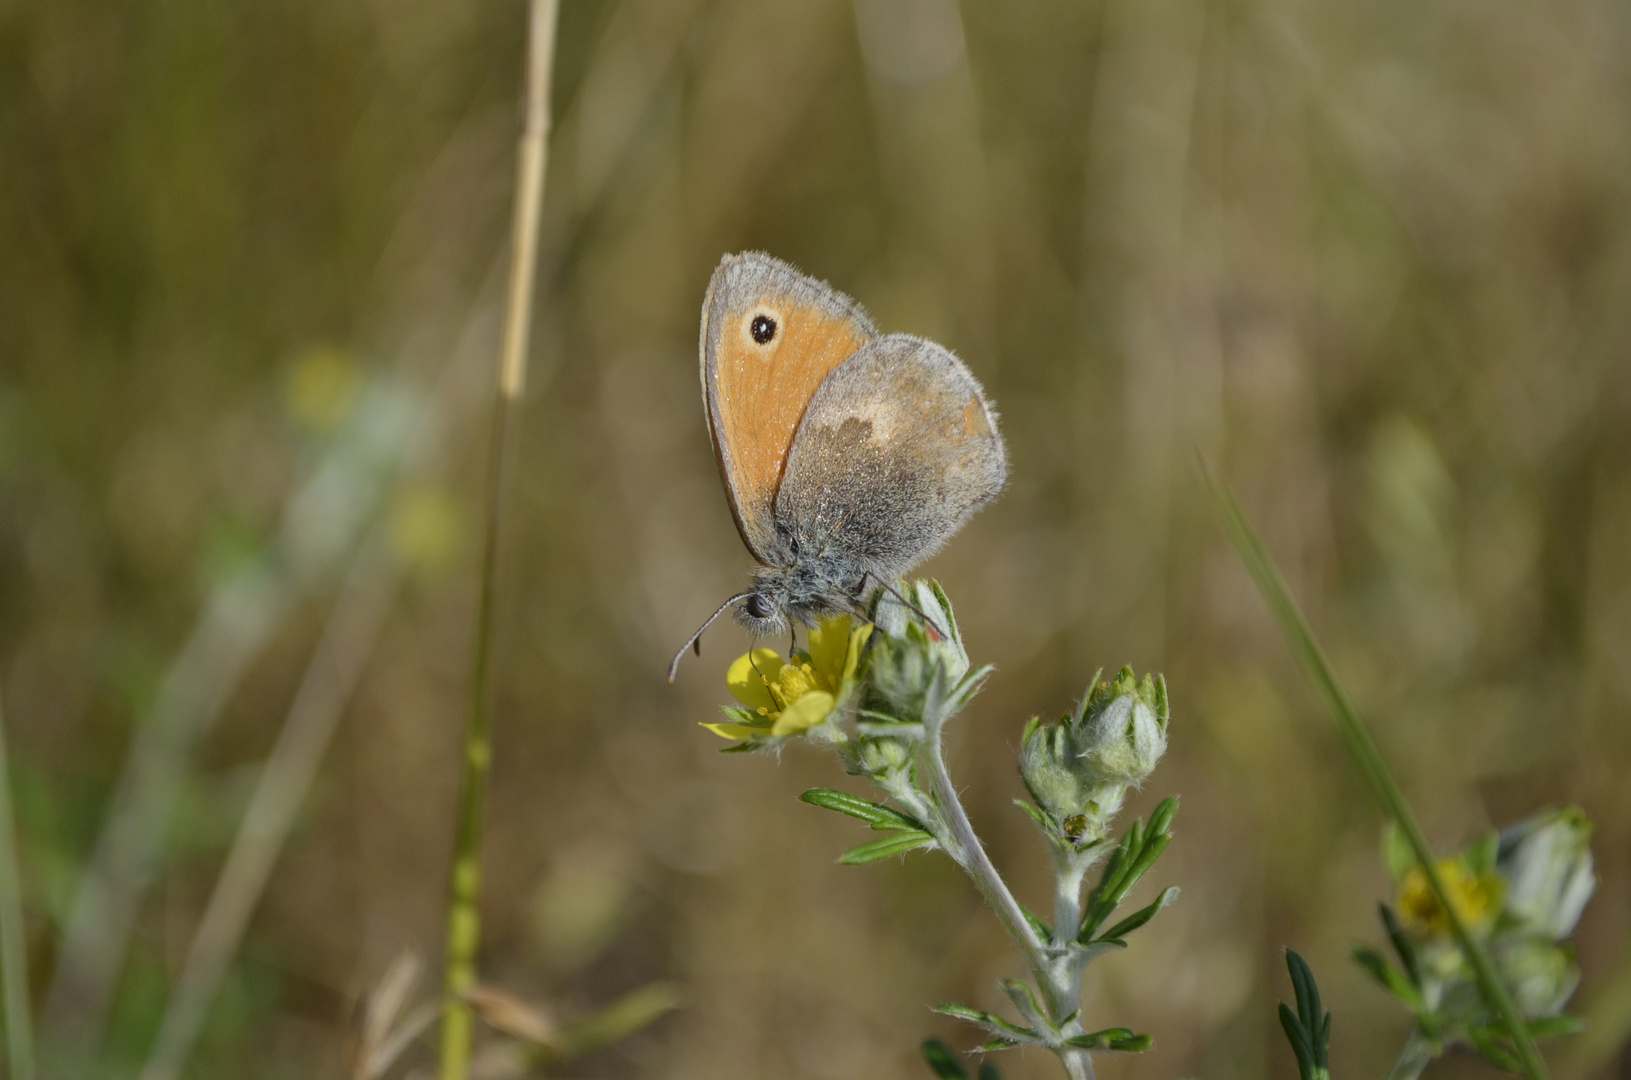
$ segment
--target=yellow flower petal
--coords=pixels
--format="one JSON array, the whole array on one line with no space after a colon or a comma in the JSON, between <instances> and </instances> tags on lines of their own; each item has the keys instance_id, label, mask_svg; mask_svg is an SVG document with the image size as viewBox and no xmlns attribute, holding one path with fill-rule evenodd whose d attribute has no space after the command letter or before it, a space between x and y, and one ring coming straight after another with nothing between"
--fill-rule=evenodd
<instances>
[{"instance_id":1,"label":"yellow flower petal","mask_svg":"<svg viewBox=\"0 0 1631 1080\"><path fill-rule=\"evenodd\" d=\"M775 680L785 662L773 649L761 648L740 657L732 663L727 675L727 689L738 701L750 708L774 711L778 707L767 687L766 680Z\"/></svg>"},{"instance_id":2,"label":"yellow flower petal","mask_svg":"<svg viewBox=\"0 0 1631 1080\"><path fill-rule=\"evenodd\" d=\"M808 639L812 668L830 687L836 688L844 670L852 620L849 615L841 615L824 620L820 625L809 632Z\"/></svg>"},{"instance_id":3,"label":"yellow flower petal","mask_svg":"<svg viewBox=\"0 0 1631 1080\"><path fill-rule=\"evenodd\" d=\"M756 734L763 734L765 729L758 729L739 724L718 722L720 723L699 723L703 727L724 738L734 740L743 740L750 739Z\"/></svg>"},{"instance_id":4,"label":"yellow flower petal","mask_svg":"<svg viewBox=\"0 0 1631 1080\"><path fill-rule=\"evenodd\" d=\"M874 628L874 624L868 623L854 629L848 636L848 644L841 675L841 682L846 682L854 678L858 666L860 655Z\"/></svg>"},{"instance_id":5,"label":"yellow flower petal","mask_svg":"<svg viewBox=\"0 0 1631 1080\"><path fill-rule=\"evenodd\" d=\"M1452 905L1465 924L1478 930L1499 913L1503 889L1501 880L1492 875L1476 875L1460 858L1446 858L1437 863L1436 868ZM1431 934L1447 935L1451 929L1448 917L1434 895L1425 875L1419 866L1412 866L1401 882L1399 908L1409 922Z\"/></svg>"},{"instance_id":6,"label":"yellow flower petal","mask_svg":"<svg viewBox=\"0 0 1631 1080\"><path fill-rule=\"evenodd\" d=\"M812 691L800 697L778 716L771 730L772 736L783 737L800 734L824 720L832 710L835 702L833 695L823 691Z\"/></svg>"}]
</instances>

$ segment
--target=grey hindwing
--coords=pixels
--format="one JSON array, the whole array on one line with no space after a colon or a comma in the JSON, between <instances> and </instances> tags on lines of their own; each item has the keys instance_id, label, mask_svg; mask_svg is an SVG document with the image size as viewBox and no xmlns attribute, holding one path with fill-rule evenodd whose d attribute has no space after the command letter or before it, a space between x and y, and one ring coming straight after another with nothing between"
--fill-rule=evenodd
<instances>
[{"instance_id":1,"label":"grey hindwing","mask_svg":"<svg viewBox=\"0 0 1631 1080\"><path fill-rule=\"evenodd\" d=\"M870 571L886 581L901 576L944 544L974 512L1000 492L1007 475L1006 451L993 414L977 381L954 354L929 340L895 333L870 342L826 376L807 407L790 451L774 507L777 532L797 553L797 560L830 580L854 579Z\"/></svg>"}]
</instances>

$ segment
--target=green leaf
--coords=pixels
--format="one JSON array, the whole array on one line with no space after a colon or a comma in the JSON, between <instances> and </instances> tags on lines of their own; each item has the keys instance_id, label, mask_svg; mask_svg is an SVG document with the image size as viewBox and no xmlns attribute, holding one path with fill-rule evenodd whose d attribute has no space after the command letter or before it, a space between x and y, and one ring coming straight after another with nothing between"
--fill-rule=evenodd
<instances>
[{"instance_id":1,"label":"green leaf","mask_svg":"<svg viewBox=\"0 0 1631 1080\"><path fill-rule=\"evenodd\" d=\"M962 710L982 688L984 683L995 669L995 665L987 664L967 672L954 689L951 696L952 706L955 710Z\"/></svg>"},{"instance_id":2,"label":"green leaf","mask_svg":"<svg viewBox=\"0 0 1631 1080\"><path fill-rule=\"evenodd\" d=\"M1302 1080L1316 1080L1317 1074L1311 1048L1311 1039L1294 1012L1286 1003L1282 1002L1278 1004L1278 1013L1281 1025L1297 1060L1299 1074Z\"/></svg>"},{"instance_id":3,"label":"green leaf","mask_svg":"<svg viewBox=\"0 0 1631 1080\"><path fill-rule=\"evenodd\" d=\"M988 1053L1012 1048L1021 1044L1015 1040L1004 1038L997 1038L979 1046L978 1051ZM981 1074L981 1080L985 1078L985 1071L982 1067Z\"/></svg>"},{"instance_id":4,"label":"green leaf","mask_svg":"<svg viewBox=\"0 0 1631 1080\"><path fill-rule=\"evenodd\" d=\"M721 706L721 712L728 718L730 722L757 729L770 730L774 725L774 721L752 709L741 706Z\"/></svg>"},{"instance_id":5,"label":"green leaf","mask_svg":"<svg viewBox=\"0 0 1631 1080\"><path fill-rule=\"evenodd\" d=\"M1161 803L1152 814L1148 830L1142 821L1135 821L1107 862L1099 884L1090 893L1084 908L1084 918L1076 940L1084 945L1094 941L1100 929L1128 893L1156 862L1171 840L1171 834L1161 830L1171 823L1177 801L1169 798ZM1102 935L1104 940L1120 936L1115 934Z\"/></svg>"},{"instance_id":6,"label":"green leaf","mask_svg":"<svg viewBox=\"0 0 1631 1080\"><path fill-rule=\"evenodd\" d=\"M1469 1030L1468 1037L1479 1053L1499 1068L1509 1072L1522 1073L1522 1063L1506 1042L1499 1037L1504 1034L1504 1029L1485 1027Z\"/></svg>"},{"instance_id":7,"label":"green leaf","mask_svg":"<svg viewBox=\"0 0 1631 1080\"><path fill-rule=\"evenodd\" d=\"M1149 833L1153 835L1166 835L1175 816L1178 805L1178 797L1170 796L1160 802L1150 816Z\"/></svg>"},{"instance_id":8,"label":"green leaf","mask_svg":"<svg viewBox=\"0 0 1631 1080\"><path fill-rule=\"evenodd\" d=\"M1051 837L1054 831L1046 815L1039 809L1031 803L1021 799L1015 799L1013 803L1024 811L1044 834Z\"/></svg>"},{"instance_id":9,"label":"green leaf","mask_svg":"<svg viewBox=\"0 0 1631 1080\"><path fill-rule=\"evenodd\" d=\"M1384 826L1383 837L1383 849L1384 861L1395 882L1401 881L1409 871L1417 865L1416 857L1404 832L1396 821L1391 820Z\"/></svg>"},{"instance_id":10,"label":"green leaf","mask_svg":"<svg viewBox=\"0 0 1631 1080\"><path fill-rule=\"evenodd\" d=\"M998 1038L1011 1044L1020 1043L1037 1046L1047 1046L1046 1040L1032 1029L1011 1023L996 1015L966 1006L952 1003L936 1007L935 1011L983 1026Z\"/></svg>"},{"instance_id":11,"label":"green leaf","mask_svg":"<svg viewBox=\"0 0 1631 1080\"><path fill-rule=\"evenodd\" d=\"M929 834L919 830L908 830L891 837L848 850L840 857L840 863L846 865L862 865L910 852L919 848L934 846L937 841Z\"/></svg>"},{"instance_id":12,"label":"green leaf","mask_svg":"<svg viewBox=\"0 0 1631 1080\"><path fill-rule=\"evenodd\" d=\"M851 816L870 823L875 830L910 830L923 831L922 825L910 817L891 808L843 792L827 789L811 789L800 795L801 801Z\"/></svg>"},{"instance_id":13,"label":"green leaf","mask_svg":"<svg viewBox=\"0 0 1631 1080\"><path fill-rule=\"evenodd\" d=\"M978 1080L1002 1080L1000 1071L995 1064L988 1062L983 1062L980 1066L978 1072Z\"/></svg>"},{"instance_id":14,"label":"green leaf","mask_svg":"<svg viewBox=\"0 0 1631 1080\"><path fill-rule=\"evenodd\" d=\"M1297 1059L1301 1080L1329 1080L1328 1051L1331 1016L1323 1008L1312 972L1302 957L1293 950L1286 949L1286 964L1293 984L1297 1006L1296 1012L1282 1002L1279 1007L1279 1019Z\"/></svg>"},{"instance_id":15,"label":"green leaf","mask_svg":"<svg viewBox=\"0 0 1631 1080\"><path fill-rule=\"evenodd\" d=\"M642 1029L672 1010L682 1007L685 1001L682 991L676 986L666 983L653 983L630 992L606 1007L564 1028L559 1035L563 1056L574 1057L621 1040Z\"/></svg>"},{"instance_id":16,"label":"green leaf","mask_svg":"<svg viewBox=\"0 0 1631 1080\"><path fill-rule=\"evenodd\" d=\"M1172 838L1169 833L1146 838L1143 846L1117 890L1118 903L1154 864L1170 843Z\"/></svg>"},{"instance_id":17,"label":"green leaf","mask_svg":"<svg viewBox=\"0 0 1631 1080\"><path fill-rule=\"evenodd\" d=\"M1542 1018L1529 1021L1527 1026L1532 1037L1537 1039L1550 1038L1577 1034L1585 1030L1586 1025L1580 1018L1564 1014Z\"/></svg>"},{"instance_id":18,"label":"green leaf","mask_svg":"<svg viewBox=\"0 0 1631 1080\"><path fill-rule=\"evenodd\" d=\"M1106 931L1096 941L1118 941L1124 939L1126 935L1148 923L1155 915L1175 901L1180 894L1180 888L1173 886L1166 889L1151 903Z\"/></svg>"},{"instance_id":19,"label":"green leaf","mask_svg":"<svg viewBox=\"0 0 1631 1080\"><path fill-rule=\"evenodd\" d=\"M981 1010L955 1003L948 1003L935 1007L934 1011L956 1018L978 1023L983 1023L986 1017L990 1015Z\"/></svg>"},{"instance_id":20,"label":"green leaf","mask_svg":"<svg viewBox=\"0 0 1631 1080\"><path fill-rule=\"evenodd\" d=\"M1494 874L1496 870L1496 860L1499 844L1499 836L1492 831L1484 839L1467 851L1465 858L1469 870L1477 875Z\"/></svg>"},{"instance_id":21,"label":"green leaf","mask_svg":"<svg viewBox=\"0 0 1631 1080\"><path fill-rule=\"evenodd\" d=\"M944 613L949 625L945 627L954 643L961 644L961 635L955 617L952 605L947 595L938 580L931 579L928 583L938 604Z\"/></svg>"},{"instance_id":22,"label":"green leaf","mask_svg":"<svg viewBox=\"0 0 1631 1080\"><path fill-rule=\"evenodd\" d=\"M1105 1050L1129 1052L1140 1052L1148 1049L1153 1043L1152 1036L1134 1033L1130 1028L1116 1027L1074 1037L1066 1040L1066 1045L1076 1048L1090 1050Z\"/></svg>"},{"instance_id":23,"label":"green leaf","mask_svg":"<svg viewBox=\"0 0 1631 1080\"><path fill-rule=\"evenodd\" d=\"M1379 913L1392 945L1405 969L1405 974L1413 985L1419 988L1422 982L1420 963L1414 944L1391 908L1385 903L1378 903Z\"/></svg>"},{"instance_id":24,"label":"green leaf","mask_svg":"<svg viewBox=\"0 0 1631 1080\"><path fill-rule=\"evenodd\" d=\"M969 1076L955 1052L943 1041L931 1038L923 1042L920 1047L922 1055L931 1069L940 1080L969 1080Z\"/></svg>"},{"instance_id":25,"label":"green leaf","mask_svg":"<svg viewBox=\"0 0 1631 1080\"><path fill-rule=\"evenodd\" d=\"M1352 951L1352 957L1358 963L1389 992L1414 1011L1420 1011L1425 1007L1419 988L1405 975L1395 968L1379 952L1364 946L1356 946Z\"/></svg>"},{"instance_id":26,"label":"green leaf","mask_svg":"<svg viewBox=\"0 0 1631 1080\"><path fill-rule=\"evenodd\" d=\"M1051 943L1053 934L1052 928L1040 918L1023 905L1019 905L1022 913L1033 930L1044 944Z\"/></svg>"},{"instance_id":27,"label":"green leaf","mask_svg":"<svg viewBox=\"0 0 1631 1080\"><path fill-rule=\"evenodd\" d=\"M1024 1018L1038 1029L1051 1028L1046 1019L1046 1014L1030 986L1022 981L1010 979L1002 982L1002 987Z\"/></svg>"},{"instance_id":28,"label":"green leaf","mask_svg":"<svg viewBox=\"0 0 1631 1080\"><path fill-rule=\"evenodd\" d=\"M1090 941L1114 909L1115 899L1110 895L1122 876L1123 865L1128 861L1128 850L1126 838L1112 853L1103 872L1099 883L1090 893L1084 907L1084 917L1077 940L1083 943Z\"/></svg>"}]
</instances>

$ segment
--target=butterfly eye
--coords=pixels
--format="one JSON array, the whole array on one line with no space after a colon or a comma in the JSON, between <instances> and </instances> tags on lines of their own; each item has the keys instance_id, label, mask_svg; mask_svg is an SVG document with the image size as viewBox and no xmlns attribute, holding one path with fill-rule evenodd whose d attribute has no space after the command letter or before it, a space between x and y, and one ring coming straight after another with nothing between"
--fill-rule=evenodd
<instances>
[{"instance_id":1,"label":"butterfly eye","mask_svg":"<svg viewBox=\"0 0 1631 1080\"><path fill-rule=\"evenodd\" d=\"M754 341L761 345L768 344L775 336L778 326L776 321L770 317L762 314L754 317L750 325L750 333Z\"/></svg>"},{"instance_id":2,"label":"butterfly eye","mask_svg":"<svg viewBox=\"0 0 1631 1080\"><path fill-rule=\"evenodd\" d=\"M759 594L753 594L746 599L745 608L752 617L762 619L769 618L774 612L774 608L767 598ZM773 321L770 326L774 327Z\"/></svg>"}]
</instances>

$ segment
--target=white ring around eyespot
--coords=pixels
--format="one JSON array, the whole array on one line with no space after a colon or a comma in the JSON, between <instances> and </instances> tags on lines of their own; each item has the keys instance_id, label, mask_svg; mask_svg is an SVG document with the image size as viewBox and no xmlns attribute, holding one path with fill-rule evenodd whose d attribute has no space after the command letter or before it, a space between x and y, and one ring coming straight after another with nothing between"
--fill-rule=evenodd
<instances>
[{"instance_id":1,"label":"white ring around eyespot","mask_svg":"<svg viewBox=\"0 0 1631 1080\"><path fill-rule=\"evenodd\" d=\"M763 354L765 359L769 359L781 342L786 323L782 312L767 305L761 304L752 309L745 315L740 324L740 329L748 347ZM755 340L752 333L753 321L762 316L769 319L775 324L776 330L770 341L762 343Z\"/></svg>"}]
</instances>

